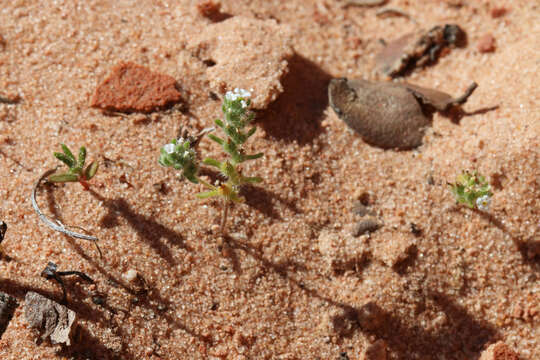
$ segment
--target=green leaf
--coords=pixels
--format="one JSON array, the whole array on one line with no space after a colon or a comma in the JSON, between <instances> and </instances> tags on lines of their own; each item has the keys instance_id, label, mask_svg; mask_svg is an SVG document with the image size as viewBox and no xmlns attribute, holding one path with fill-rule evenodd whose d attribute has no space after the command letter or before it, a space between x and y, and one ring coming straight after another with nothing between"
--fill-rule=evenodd
<instances>
[{"instance_id":1,"label":"green leaf","mask_svg":"<svg viewBox=\"0 0 540 360\"><path fill-rule=\"evenodd\" d=\"M48 181L53 182L77 182L79 178L78 176L74 174L65 173L63 174L59 174L51 175L48 179Z\"/></svg>"},{"instance_id":2,"label":"green leaf","mask_svg":"<svg viewBox=\"0 0 540 360\"><path fill-rule=\"evenodd\" d=\"M248 132L246 136L248 138L252 136L256 131L256 127L252 127Z\"/></svg>"},{"instance_id":3,"label":"green leaf","mask_svg":"<svg viewBox=\"0 0 540 360\"><path fill-rule=\"evenodd\" d=\"M62 149L65 155L71 159L75 162L75 158L71 151L70 150L65 144L61 144Z\"/></svg>"},{"instance_id":4,"label":"green leaf","mask_svg":"<svg viewBox=\"0 0 540 360\"><path fill-rule=\"evenodd\" d=\"M216 119L215 122L216 125L221 128L224 128L224 124L220 119Z\"/></svg>"},{"instance_id":5,"label":"green leaf","mask_svg":"<svg viewBox=\"0 0 540 360\"><path fill-rule=\"evenodd\" d=\"M259 183L263 181L264 180L260 177L244 177L243 180L243 182L248 183Z\"/></svg>"},{"instance_id":6,"label":"green leaf","mask_svg":"<svg viewBox=\"0 0 540 360\"><path fill-rule=\"evenodd\" d=\"M78 157L78 166L82 168L83 167L84 167L87 152L85 147L83 145L81 148L80 146Z\"/></svg>"},{"instance_id":7,"label":"green leaf","mask_svg":"<svg viewBox=\"0 0 540 360\"><path fill-rule=\"evenodd\" d=\"M209 198L215 196L219 196L221 195L218 189L210 191L200 193L196 195L198 198L203 199Z\"/></svg>"},{"instance_id":8,"label":"green leaf","mask_svg":"<svg viewBox=\"0 0 540 360\"><path fill-rule=\"evenodd\" d=\"M248 155L244 155L244 159L247 160L252 160L260 158L265 155L262 153L256 153L258 154Z\"/></svg>"},{"instance_id":9,"label":"green leaf","mask_svg":"<svg viewBox=\"0 0 540 360\"><path fill-rule=\"evenodd\" d=\"M212 158L205 158L203 161L204 164L215 167L219 169L221 169L222 163L219 161Z\"/></svg>"},{"instance_id":10,"label":"green leaf","mask_svg":"<svg viewBox=\"0 0 540 360\"><path fill-rule=\"evenodd\" d=\"M59 160L66 164L69 168L73 168L76 164L75 165L75 160L69 157L63 153L55 152L54 151L54 156Z\"/></svg>"},{"instance_id":11,"label":"green leaf","mask_svg":"<svg viewBox=\"0 0 540 360\"><path fill-rule=\"evenodd\" d=\"M225 142L224 140L212 134L209 134L208 136L210 139L223 146L223 145Z\"/></svg>"},{"instance_id":12,"label":"green leaf","mask_svg":"<svg viewBox=\"0 0 540 360\"><path fill-rule=\"evenodd\" d=\"M85 170L84 173L84 177L87 179L85 180L89 180L94 177L97 172L99 165L96 161L92 161Z\"/></svg>"}]
</instances>

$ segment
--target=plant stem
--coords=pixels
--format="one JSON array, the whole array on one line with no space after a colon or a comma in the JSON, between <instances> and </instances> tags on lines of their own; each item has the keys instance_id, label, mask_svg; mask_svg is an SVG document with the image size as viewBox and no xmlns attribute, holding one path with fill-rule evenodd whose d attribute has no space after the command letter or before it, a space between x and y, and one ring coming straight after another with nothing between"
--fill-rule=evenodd
<instances>
[{"instance_id":1,"label":"plant stem","mask_svg":"<svg viewBox=\"0 0 540 360\"><path fill-rule=\"evenodd\" d=\"M229 205L229 201L225 200L224 200L222 217L221 221L221 225L220 230L222 235L225 235L225 229L227 218Z\"/></svg>"}]
</instances>

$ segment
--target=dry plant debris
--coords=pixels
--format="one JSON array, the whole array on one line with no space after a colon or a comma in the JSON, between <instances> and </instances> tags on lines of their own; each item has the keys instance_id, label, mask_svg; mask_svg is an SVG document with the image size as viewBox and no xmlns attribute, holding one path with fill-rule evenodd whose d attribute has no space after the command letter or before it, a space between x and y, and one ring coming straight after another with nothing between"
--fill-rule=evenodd
<instances>
[{"instance_id":1,"label":"dry plant debris","mask_svg":"<svg viewBox=\"0 0 540 360\"><path fill-rule=\"evenodd\" d=\"M25 297L25 319L31 327L35 328L40 332L42 341L49 338L53 344L57 344L62 343L68 346L71 345L71 337L75 327L76 313L64 306L53 301L35 292L28 292Z\"/></svg>"},{"instance_id":2,"label":"dry plant debris","mask_svg":"<svg viewBox=\"0 0 540 360\"><path fill-rule=\"evenodd\" d=\"M109 75L99 84L94 93L90 105L93 107L108 111L127 113L135 112L148 113L161 109L181 101L181 94L177 87L177 83L175 79L170 76L153 72L149 69L131 62L119 63L114 67Z\"/></svg>"},{"instance_id":3,"label":"dry plant debris","mask_svg":"<svg viewBox=\"0 0 540 360\"><path fill-rule=\"evenodd\" d=\"M436 61L440 54L443 48L462 45L466 36L463 30L458 26L454 24L449 24L442 26L436 26L428 31L420 31L416 33L407 34L399 38L388 43L384 49L376 56L376 60L377 66L381 72L391 77L398 77L415 67L421 67L427 65Z\"/></svg>"},{"instance_id":4,"label":"dry plant debris","mask_svg":"<svg viewBox=\"0 0 540 360\"><path fill-rule=\"evenodd\" d=\"M288 71L288 59L292 57L293 53L290 30L287 26L278 24L275 20L261 20L239 16L235 16L219 23L208 25L200 35L191 40L191 49L194 55L206 63L211 64L206 72L212 88L216 93L224 94L228 91L237 88L248 89L251 93L256 94L252 101L253 109L264 109L284 91L280 80Z\"/></svg>"},{"instance_id":5,"label":"dry plant debris","mask_svg":"<svg viewBox=\"0 0 540 360\"><path fill-rule=\"evenodd\" d=\"M379 6L383 5L388 1L386 0L348 0L345 2L345 6L362 6L366 7Z\"/></svg>"},{"instance_id":6,"label":"dry plant debris","mask_svg":"<svg viewBox=\"0 0 540 360\"><path fill-rule=\"evenodd\" d=\"M431 123L431 116L434 111L444 112L455 106L463 104L472 93L477 85L473 83L462 97L454 98L443 92L405 83L381 82L370 82L362 79L350 80L344 78L331 79L328 90L330 104L336 113L345 123L362 136L367 143L383 148L411 149L421 145L425 130Z\"/></svg>"}]
</instances>

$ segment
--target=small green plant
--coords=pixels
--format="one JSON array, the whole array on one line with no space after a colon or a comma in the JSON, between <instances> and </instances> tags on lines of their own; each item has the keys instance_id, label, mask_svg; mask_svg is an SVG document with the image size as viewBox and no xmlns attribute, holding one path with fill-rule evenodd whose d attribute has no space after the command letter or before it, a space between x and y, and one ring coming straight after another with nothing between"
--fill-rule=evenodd
<instances>
[{"instance_id":1,"label":"small green plant","mask_svg":"<svg viewBox=\"0 0 540 360\"><path fill-rule=\"evenodd\" d=\"M79 182L87 191L89 188L87 181L94 177L98 169L98 163L94 161L89 164L86 168L84 167L86 159L87 152L85 147L80 147L77 160L66 144L61 144L62 152L55 152L54 156L68 166L69 170L63 173L52 174L48 179L49 182Z\"/></svg>"},{"instance_id":2,"label":"small green plant","mask_svg":"<svg viewBox=\"0 0 540 360\"><path fill-rule=\"evenodd\" d=\"M448 184L458 203L462 203L471 208L476 208L482 211L488 211L492 195L489 184L484 177L475 171L471 173L467 171L465 171L456 178L456 182Z\"/></svg>"},{"instance_id":3,"label":"small green plant","mask_svg":"<svg viewBox=\"0 0 540 360\"><path fill-rule=\"evenodd\" d=\"M221 161L211 158L205 158L202 163L209 166L215 167L226 180L214 185L207 182L198 176L199 164L195 146L197 139L190 137L175 139L161 148L158 163L163 166L171 167L182 171L182 175L188 180L196 184L201 184L208 190L197 195L201 199L213 197L221 197L225 202L222 220L222 230L223 232L227 215L228 204L242 202L246 200L239 194L242 184L258 183L263 180L259 177L247 177L242 174L241 164L249 160L253 160L262 157L264 153L246 154L243 147L246 142L256 131L256 127L252 127L246 132L245 128L250 124L254 117L253 113L249 111L251 93L245 90L236 88L233 92L227 92L222 106L225 120L215 119L215 124L222 129L226 137L225 139L212 134L207 136L221 146L224 152L228 155L228 159Z\"/></svg>"}]
</instances>

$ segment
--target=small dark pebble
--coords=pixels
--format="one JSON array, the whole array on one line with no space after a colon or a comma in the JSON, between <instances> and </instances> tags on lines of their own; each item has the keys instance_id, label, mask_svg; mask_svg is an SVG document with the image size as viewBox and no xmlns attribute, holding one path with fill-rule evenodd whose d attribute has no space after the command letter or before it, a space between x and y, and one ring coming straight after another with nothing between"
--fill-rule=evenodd
<instances>
[{"instance_id":1,"label":"small dark pebble","mask_svg":"<svg viewBox=\"0 0 540 360\"><path fill-rule=\"evenodd\" d=\"M422 229L418 227L419 226L414 223L410 223L411 232L413 235L418 237L418 236L422 235Z\"/></svg>"},{"instance_id":2,"label":"small dark pebble","mask_svg":"<svg viewBox=\"0 0 540 360\"><path fill-rule=\"evenodd\" d=\"M356 237L363 235L363 234L373 232L379 229L381 226L380 222L373 218L368 218L362 220L355 224L355 226L354 226L351 234Z\"/></svg>"},{"instance_id":3,"label":"small dark pebble","mask_svg":"<svg viewBox=\"0 0 540 360\"><path fill-rule=\"evenodd\" d=\"M105 303L105 298L99 295L96 295L92 296L92 302L97 305L103 306Z\"/></svg>"},{"instance_id":4,"label":"small dark pebble","mask_svg":"<svg viewBox=\"0 0 540 360\"><path fill-rule=\"evenodd\" d=\"M350 360L350 359L347 353L345 352L341 352L338 358L338 360Z\"/></svg>"},{"instance_id":5,"label":"small dark pebble","mask_svg":"<svg viewBox=\"0 0 540 360\"><path fill-rule=\"evenodd\" d=\"M13 316L15 310L17 306L16 299L11 296L0 291L0 338L6 329Z\"/></svg>"}]
</instances>

